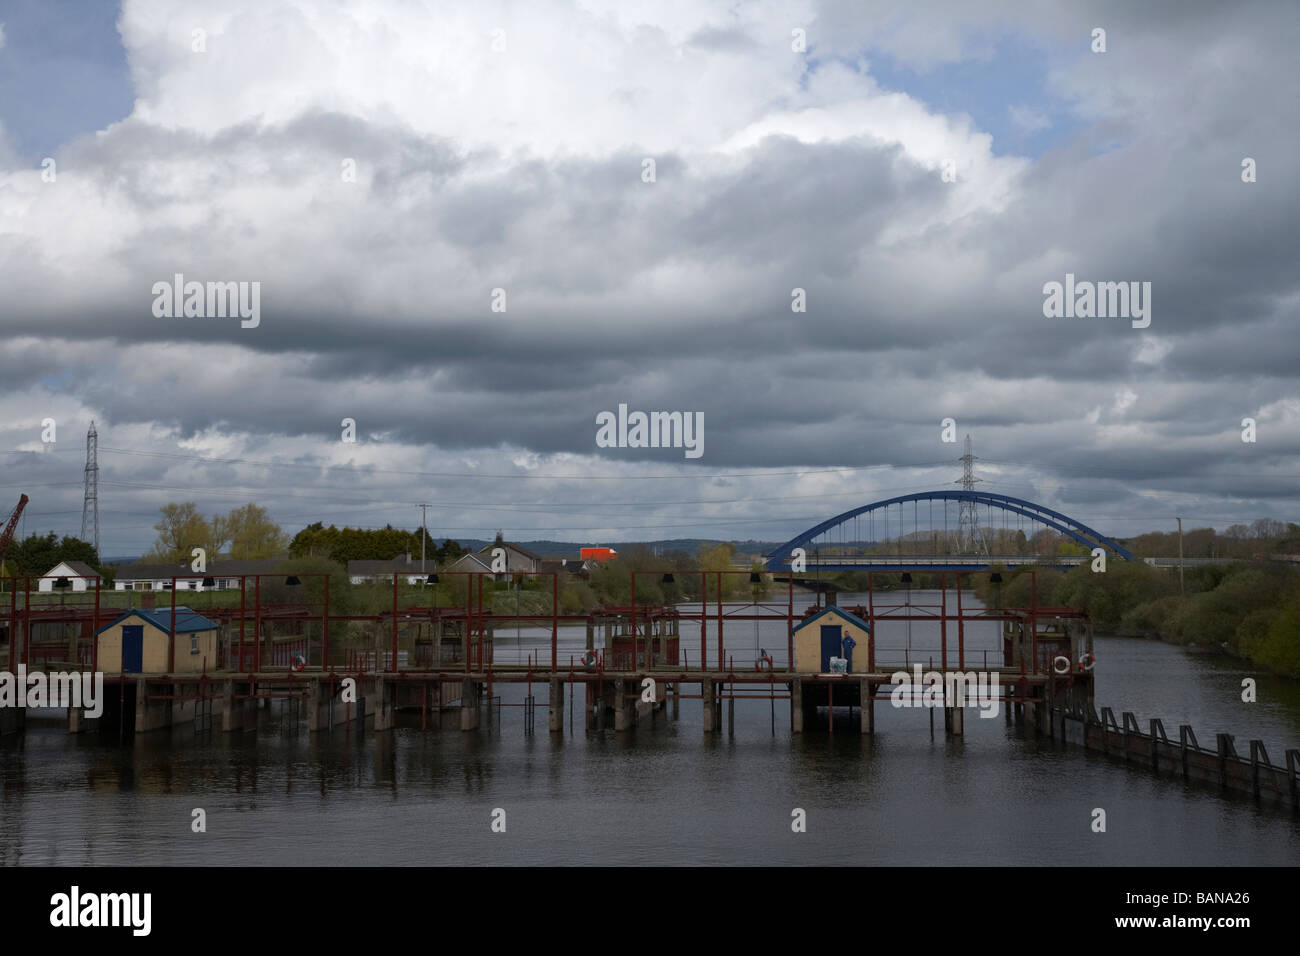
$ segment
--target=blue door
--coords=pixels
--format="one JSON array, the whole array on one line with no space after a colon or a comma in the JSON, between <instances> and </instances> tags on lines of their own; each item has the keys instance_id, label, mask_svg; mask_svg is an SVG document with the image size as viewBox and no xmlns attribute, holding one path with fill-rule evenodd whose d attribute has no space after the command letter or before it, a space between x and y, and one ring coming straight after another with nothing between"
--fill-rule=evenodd
<instances>
[{"instance_id":1,"label":"blue door","mask_svg":"<svg viewBox=\"0 0 1300 956\"><path fill-rule=\"evenodd\" d=\"M122 630L122 673L141 673L143 668L143 625L123 625Z\"/></svg>"},{"instance_id":2,"label":"blue door","mask_svg":"<svg viewBox=\"0 0 1300 956\"><path fill-rule=\"evenodd\" d=\"M842 635L842 625L822 625L820 629L821 653L821 673L828 673L830 669L830 657L841 657Z\"/></svg>"}]
</instances>

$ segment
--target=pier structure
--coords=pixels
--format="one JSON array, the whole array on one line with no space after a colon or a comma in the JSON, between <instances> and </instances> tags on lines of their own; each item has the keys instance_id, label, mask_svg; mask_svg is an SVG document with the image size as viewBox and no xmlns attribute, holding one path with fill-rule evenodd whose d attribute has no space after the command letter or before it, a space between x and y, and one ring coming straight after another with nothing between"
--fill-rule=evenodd
<instances>
[{"instance_id":1,"label":"pier structure","mask_svg":"<svg viewBox=\"0 0 1300 956\"><path fill-rule=\"evenodd\" d=\"M491 572L442 572L465 579L465 604L450 608L403 602L399 571L391 573L391 607L370 616L332 612L329 575L258 574L241 576L237 601L190 611L184 603L188 583L204 581L203 574L175 576L160 608L156 592L81 591L41 601L35 579L24 579L0 611L0 668L52 671L101 671L140 732L189 720L213 707L226 731L248 725L246 701L331 699L349 678L378 724L391 725L394 711L435 710L462 709L465 699L491 699L493 685L517 683L536 684L582 694L585 726L631 729L635 715L659 710L641 704L700 699L710 728L720 730L720 711L739 697L791 701L790 727L801 733L821 710L848 708L861 713L862 730L872 732L874 702L890 699L891 676L916 665L942 675L974 669L999 674L1006 703L1033 710L1060 693L1091 700L1091 674L1071 669L1053 676L1051 656L1062 649L1070 659L1093 648L1086 617L1068 608L987 609L963 604L962 581L974 572L937 573L938 603L903 603L883 572L868 573L868 604L849 608L869 623L912 620L939 627L940 652L922 660L903 649L891 657L868 639L864 667L842 675L795 661L794 634L797 624L837 601L834 592L819 591L817 606L795 611L793 575L779 600L727 601L723 579L738 574L761 579L755 571L698 571L700 602L645 605L636 599L637 580L664 572L634 572L630 603L577 614L559 612L557 572L514 573L550 581L550 614L494 612L484 598ZM99 631L129 611L106 600L110 595L136 601L164 624L190 612L208 619L221 630L215 667L184 674L185 636L165 632L167 667L146 673L100 657ZM516 662L502 662L495 646L499 634L521 627L550 629L550 641ZM744 649L740 666L728 640L750 624L780 622L785 647ZM986 648L977 659L966 651L965 628L973 622L998 622L1004 629L1003 647L991 661ZM356 719L359 703L348 700L323 717L308 703L308 726L318 730ZM577 626L585 630L585 648L561 656L559 630ZM641 701L647 677L668 696ZM958 734L963 723L948 710L946 723ZM84 716L69 721L84 730ZM461 716L467 730L475 719Z\"/></svg>"},{"instance_id":2,"label":"pier structure","mask_svg":"<svg viewBox=\"0 0 1300 956\"><path fill-rule=\"evenodd\" d=\"M633 732L641 722L676 718L683 701L700 700L705 734L733 733L736 701L768 700L775 734L777 701L788 707L789 732L875 733L875 704L937 693L944 734L960 739L972 704L949 695L974 673L998 679L996 700L1008 723L1025 723L1026 730L1141 765L1296 805L1300 750L1287 750L1283 767L1272 765L1261 741L1250 741L1248 756L1237 752L1231 736L1219 734L1214 750L1204 750L1188 726L1174 744L1156 720L1144 735L1130 713L1119 724L1108 709L1095 710L1092 623L1075 609L1038 605L1036 572L1032 570L1029 607L986 608L969 600L971 576L989 571L916 571L936 579L926 602L899 584L899 572L868 571L867 604L843 607L846 616L866 622L872 635L852 672L838 672L797 656L794 637L800 624L838 606L836 593L810 580L819 602L795 612L795 574L787 576L784 600L726 601L724 577L745 573L756 586L767 584L756 571L707 571L698 573L701 601L671 604L637 602L636 579L664 572L633 572L631 603L578 614L560 614L557 572L511 573L550 580L550 613L497 614L484 599L489 572L454 572L465 579L465 604L452 607L403 602L398 572L392 573L392 606L373 615L331 613L329 575L241 575L238 601L197 611L221 629L216 668L188 674L174 664L187 643L173 628L166 634L168 669L149 673L129 672L122 660L101 661L96 633L125 614L93 589L44 601L27 578L0 610L0 671L103 672L106 698L100 718L88 720L85 708L68 707L67 728L73 734L93 729L122 738L180 725L202 732L254 732L260 709L274 707L310 732L384 732L402 724L428 730L474 731L500 722L499 685L524 685L523 730L534 733L538 692L545 688L548 733L591 731ZM921 622L939 630L938 654L881 646L875 637L882 622ZM762 648L738 666L727 640L749 622L781 622L785 648ZM499 660L497 642L511 627L550 628L550 640L513 663ZM997 624L1002 641L997 650L967 648L966 631L972 624ZM192 575L173 578L167 606L152 608L155 618L175 621ZM583 628L586 647L561 654L560 628ZM0 708L0 734L24 731L23 712Z\"/></svg>"}]
</instances>

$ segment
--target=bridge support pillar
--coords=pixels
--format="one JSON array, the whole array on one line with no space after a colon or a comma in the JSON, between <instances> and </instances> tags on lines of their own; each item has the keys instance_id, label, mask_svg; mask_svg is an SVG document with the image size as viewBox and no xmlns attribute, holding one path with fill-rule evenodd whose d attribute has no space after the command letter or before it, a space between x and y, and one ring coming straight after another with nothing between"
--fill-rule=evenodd
<instances>
[{"instance_id":1,"label":"bridge support pillar","mask_svg":"<svg viewBox=\"0 0 1300 956\"><path fill-rule=\"evenodd\" d=\"M2 707L0 711L0 735L24 731L25 723L25 717L26 713L24 708L18 708Z\"/></svg>"},{"instance_id":2,"label":"bridge support pillar","mask_svg":"<svg viewBox=\"0 0 1300 956\"><path fill-rule=\"evenodd\" d=\"M712 679L704 676L701 680L701 693L703 709L703 731L710 734L716 731L715 687Z\"/></svg>"},{"instance_id":3,"label":"bridge support pillar","mask_svg":"<svg viewBox=\"0 0 1300 956\"><path fill-rule=\"evenodd\" d=\"M636 682L629 680L619 680L614 686L613 690L615 719L615 732L625 732L635 727L635 701L628 696L635 692Z\"/></svg>"},{"instance_id":4,"label":"bridge support pillar","mask_svg":"<svg viewBox=\"0 0 1300 956\"><path fill-rule=\"evenodd\" d=\"M964 708L959 706L945 708L945 726L949 733L954 736L964 736Z\"/></svg>"},{"instance_id":5,"label":"bridge support pillar","mask_svg":"<svg viewBox=\"0 0 1300 956\"><path fill-rule=\"evenodd\" d=\"M791 727L792 733L804 733L804 725L803 692L802 682L798 677L791 681Z\"/></svg>"},{"instance_id":6,"label":"bridge support pillar","mask_svg":"<svg viewBox=\"0 0 1300 956\"><path fill-rule=\"evenodd\" d=\"M564 685L560 677L552 677L549 682L549 691L548 708L549 712L548 723L549 733L562 733L563 726Z\"/></svg>"},{"instance_id":7,"label":"bridge support pillar","mask_svg":"<svg viewBox=\"0 0 1300 956\"><path fill-rule=\"evenodd\" d=\"M439 679L430 683L426 689L425 706L426 710L425 717L425 727L429 729L441 730L442 696L442 683Z\"/></svg>"},{"instance_id":8,"label":"bridge support pillar","mask_svg":"<svg viewBox=\"0 0 1300 956\"><path fill-rule=\"evenodd\" d=\"M228 732L256 729L256 713L251 700L235 698L235 682L230 678L223 682L220 696L222 719L222 730Z\"/></svg>"},{"instance_id":9,"label":"bridge support pillar","mask_svg":"<svg viewBox=\"0 0 1300 956\"><path fill-rule=\"evenodd\" d=\"M67 711L68 713L68 732L71 734L77 734L83 732L86 728L87 718L82 708L74 707L69 707Z\"/></svg>"},{"instance_id":10,"label":"bridge support pillar","mask_svg":"<svg viewBox=\"0 0 1300 956\"><path fill-rule=\"evenodd\" d=\"M395 703L394 698L397 684L386 683L382 677L376 677L373 690L376 701L374 712L374 731L380 731L392 729L394 725Z\"/></svg>"},{"instance_id":11,"label":"bridge support pillar","mask_svg":"<svg viewBox=\"0 0 1300 956\"><path fill-rule=\"evenodd\" d=\"M322 693L322 681L317 678L311 678L308 684L307 715L308 732L316 732L322 729L329 729L328 726L322 727L328 720L328 710L323 716L322 709L328 707L328 700Z\"/></svg>"},{"instance_id":12,"label":"bridge support pillar","mask_svg":"<svg viewBox=\"0 0 1300 956\"><path fill-rule=\"evenodd\" d=\"M468 677L462 679L460 725L462 731L476 730L479 726L480 698L480 688L478 682Z\"/></svg>"},{"instance_id":13,"label":"bridge support pillar","mask_svg":"<svg viewBox=\"0 0 1300 956\"><path fill-rule=\"evenodd\" d=\"M148 683L146 678L136 678L136 705L135 728L137 733L159 729L170 726L171 722L171 700L153 701L148 700ZM174 685L162 684L158 688L169 693L174 692Z\"/></svg>"},{"instance_id":14,"label":"bridge support pillar","mask_svg":"<svg viewBox=\"0 0 1300 956\"><path fill-rule=\"evenodd\" d=\"M871 690L869 678L860 678L860 708L861 734L868 735L874 733L874 702L871 698Z\"/></svg>"}]
</instances>

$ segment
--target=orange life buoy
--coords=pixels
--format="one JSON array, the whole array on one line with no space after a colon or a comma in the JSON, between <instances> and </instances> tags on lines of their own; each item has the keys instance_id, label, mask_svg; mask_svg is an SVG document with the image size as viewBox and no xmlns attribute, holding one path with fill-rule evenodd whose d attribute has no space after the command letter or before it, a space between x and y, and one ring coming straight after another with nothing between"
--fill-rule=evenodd
<instances>
[{"instance_id":1,"label":"orange life buoy","mask_svg":"<svg viewBox=\"0 0 1300 956\"><path fill-rule=\"evenodd\" d=\"M597 653L593 650L589 650L582 656L582 663L589 668L595 666L597 659Z\"/></svg>"}]
</instances>

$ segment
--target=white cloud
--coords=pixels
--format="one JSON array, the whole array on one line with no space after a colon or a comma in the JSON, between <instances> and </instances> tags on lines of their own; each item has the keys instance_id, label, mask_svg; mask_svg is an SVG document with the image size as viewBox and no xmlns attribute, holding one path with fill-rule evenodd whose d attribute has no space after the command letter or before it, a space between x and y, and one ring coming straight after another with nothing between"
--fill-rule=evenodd
<instances>
[{"instance_id":1,"label":"white cloud","mask_svg":"<svg viewBox=\"0 0 1300 956\"><path fill-rule=\"evenodd\" d=\"M1067 495L1125 439L1116 467L1159 477L1158 460L1222 430L1223 408L1275 408L1295 391L1288 347L1297 299L1287 254L1294 198L1233 181L1236 149L1181 152L1174 190L1164 130L1180 126L1287 157L1290 132L1247 94L1287 88L1278 58L1249 57L1225 39L1210 67L1184 53L1199 46L1192 26L1173 43L1131 24L1115 54L1089 59L1081 30L1036 13L1023 29L1080 51L1051 61L1056 92L1112 124L1140 118L1125 146L1100 157L1070 144L1037 161L999 155L974 120L880 88L859 62L878 21L855 19L862 5L777 6L695 2L376 3L359 0L200 0L181 11L161 0L127 0L119 23L137 96L130 118L60 149L57 184L0 154L0 307L13 348L0 357L0 447L18 447L47 409L72 422L99 419L105 448L188 448L218 457L381 462L396 470L636 474L683 469L681 462L595 458L593 414L616 404L706 410L712 467L934 460L935 421L953 414L991 457L1044 462L1062 478L1031 476L1048 499ZM1152 330L1043 319L1041 285L1065 276L1154 279L1159 307ZM154 483L145 489L110 488L119 507L142 512L191 488L262 488L270 502L288 499L284 479L245 465L219 480L208 467L115 457L118 480ZM194 279L262 280L262 326L150 316L151 284L178 271ZM893 10L885 26L913 65L983 55L963 31L986 14L968 4L944 5L957 19ZM637 526L610 513L627 485L600 491L555 479L513 526ZM739 480L734 495L900 491L953 480L903 469L866 483L857 472L782 483ZM464 480L420 484L394 477L380 497L397 503L467 493ZM1180 49L1183 87L1207 98L1202 110L1179 109L1168 63ZM349 488L336 475L295 472L303 498ZM546 498L609 504L591 517L546 513ZM342 415L385 441L346 447L336 441ZM470 510L441 520L479 526L489 536L501 514ZM685 480L639 485L651 501L681 498ZM790 28L808 24L811 56L789 51ZM488 313L489 291L508 288L509 315ZM789 313L789 289L807 287L810 313ZM810 519L842 501L781 506ZM1009 107L1024 130L1046 121L1027 107ZM738 518L773 513L738 505L710 511ZM658 182L640 182L642 157L657 158ZM1098 96L1085 95L1101 66L1112 72ZM343 158L357 159L358 182L341 181ZM206 53L189 48L194 27L207 31ZM945 160L957 161L958 183L940 181ZM506 51L492 52L493 29L505 30ZM76 467L64 482L75 513ZM492 485L493 501L521 499ZM329 519L358 520L340 505Z\"/></svg>"}]
</instances>

